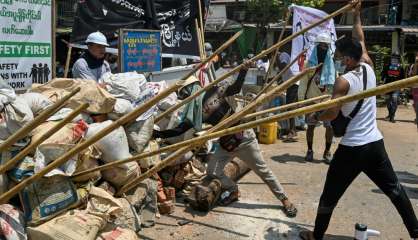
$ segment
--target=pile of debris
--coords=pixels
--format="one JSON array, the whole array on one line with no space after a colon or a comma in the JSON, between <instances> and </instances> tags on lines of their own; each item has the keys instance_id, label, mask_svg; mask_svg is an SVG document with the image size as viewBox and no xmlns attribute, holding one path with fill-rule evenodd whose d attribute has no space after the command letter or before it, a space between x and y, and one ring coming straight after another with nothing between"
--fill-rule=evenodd
<instances>
[{"instance_id":1,"label":"pile of debris","mask_svg":"<svg viewBox=\"0 0 418 240\"><path fill-rule=\"evenodd\" d=\"M0 234L6 239L119 239L138 239L137 233L144 227L154 226L157 214L171 214L174 210L176 197L185 197L196 204L195 185L208 190L207 197L211 194L218 196L221 189L212 189L211 193L204 182L205 176L205 156L211 152L212 147L187 154L173 165L166 168L128 192L120 196L116 194L121 187L161 161L167 154L155 155L139 160L118 165L112 168L83 175L74 176L76 173L129 157L143 152L156 150L165 143L153 139L153 129L166 129L179 123L182 110L155 124L154 117L177 103L177 95L172 93L133 121L116 129L37 181L31 183L6 203L0 206ZM5 141L50 106L78 87L80 91L66 102L63 107L34 129L25 137L1 153L1 167L13 159L32 143L41 142L35 149L21 157L17 163L6 169L0 168L0 194L5 193L14 186L37 173L81 142L86 141L97 133L169 87L165 82L148 82L143 75L136 73L106 74L98 85L95 81L75 79L55 79L43 85L35 85L25 93L17 94L0 78L0 143ZM68 116L83 103L89 103L88 107L55 133L42 141L46 134ZM236 162L236 167L228 170L232 177L236 177L247 169ZM216 200L212 195L207 206L212 206Z\"/></svg>"}]
</instances>

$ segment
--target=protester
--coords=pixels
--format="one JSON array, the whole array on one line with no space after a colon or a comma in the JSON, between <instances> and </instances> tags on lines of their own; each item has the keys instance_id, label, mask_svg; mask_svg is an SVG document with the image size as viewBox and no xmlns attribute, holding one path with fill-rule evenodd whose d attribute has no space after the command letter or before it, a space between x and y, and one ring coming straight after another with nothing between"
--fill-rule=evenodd
<instances>
[{"instance_id":1,"label":"protester","mask_svg":"<svg viewBox=\"0 0 418 240\"><path fill-rule=\"evenodd\" d=\"M277 198L281 201L284 206L287 216L292 217L296 216L297 210L294 205L290 202L282 186L267 165L263 157L254 131L251 129L240 133L221 137L219 141L220 146L213 155L209 156L207 173L210 177L217 178L221 181L224 194L225 197L220 200L221 205L226 205L239 199L238 185L224 174L224 168L234 157L238 157L248 165L266 183ZM223 119L233 113L239 111L241 107L235 100L234 95L240 92L244 82L248 67L250 63L246 62L246 69L240 71L238 78L234 81L225 80L217 86L212 88L205 93L203 97L197 98L186 106L182 123L175 128L163 131L155 131L154 137L167 138L177 136L184 133L189 129L194 128L200 132L202 123L209 124L213 126L217 125ZM183 99L189 96L198 90L199 86L195 81L183 87L179 92L179 98Z\"/></svg>"},{"instance_id":2,"label":"protester","mask_svg":"<svg viewBox=\"0 0 418 240\"><path fill-rule=\"evenodd\" d=\"M314 231L304 231L300 233L300 238L307 240L322 240L328 227L333 211L342 195L358 175L363 172L389 197L401 216L407 228L411 238L418 238L418 222L410 201L404 189L399 182L386 152L382 135L377 127L376 116L376 97L371 97L364 100L350 103L327 110L321 113L315 113L308 116L311 121L328 120L334 120L341 113L345 116L352 115L340 144L329 167L324 188L319 203L315 224ZM353 39L347 38L337 41L337 54L341 55L347 72L336 81L332 99L361 92L365 89L370 89L376 87L376 77L373 70L371 61L366 49L361 25L360 10L360 4L358 4L354 16L355 22L353 32ZM334 121L335 126L341 128L344 126ZM354 109L359 109L353 118Z\"/></svg>"},{"instance_id":3,"label":"protester","mask_svg":"<svg viewBox=\"0 0 418 240\"><path fill-rule=\"evenodd\" d=\"M303 100L327 94L331 94L336 75L336 71L332 55L331 45L332 41L329 33L320 33L315 40L316 45L308 61L307 66L310 67L315 66L322 63L323 65L311 76L301 79L298 91L298 97L300 101ZM333 133L331 125L329 121L323 121L323 124L326 129L325 140L325 149L323 155L323 160L327 163L331 162L332 156L330 151L333 138ZM307 140L308 150L305 159L308 161L313 161L314 157L313 147L314 131L318 122L311 122L307 121L308 126L306 136Z\"/></svg>"},{"instance_id":4,"label":"protester","mask_svg":"<svg viewBox=\"0 0 418 240\"><path fill-rule=\"evenodd\" d=\"M397 81L405 78L405 74L400 62L400 57L398 53L393 53L391 57L391 61L390 64L389 64L384 67L381 75L383 80L385 84ZM400 91L398 90L387 94L387 100L386 98L388 113L388 115L385 120L395 123L395 116L398 105Z\"/></svg>"},{"instance_id":5,"label":"protester","mask_svg":"<svg viewBox=\"0 0 418 240\"><path fill-rule=\"evenodd\" d=\"M293 84L287 89L286 94L286 104L290 104L298 101L298 94L299 82L298 82L294 84ZM287 138L283 140L289 142L293 142L297 141L296 124L296 118L292 118L288 120L289 122L289 133L288 131ZM289 54L285 52L282 52L281 54L280 52L278 64L280 70L284 69L291 62L291 58ZM289 68L282 76L282 81L286 81L293 77L294 76L291 70Z\"/></svg>"},{"instance_id":6,"label":"protester","mask_svg":"<svg viewBox=\"0 0 418 240\"><path fill-rule=\"evenodd\" d=\"M413 104L415 112L415 122L418 129L418 85L417 85L413 87L412 88ZM415 58L415 62L413 65L409 74L410 77L418 75L418 53L417 51Z\"/></svg>"},{"instance_id":7,"label":"protester","mask_svg":"<svg viewBox=\"0 0 418 240\"><path fill-rule=\"evenodd\" d=\"M86 43L88 48L75 63L72 69L72 73L74 78L78 78L87 79L98 81L104 74L111 71L110 65L105 59L105 48L109 46L106 37L100 32L95 32L90 34L87 38Z\"/></svg>"}]
</instances>

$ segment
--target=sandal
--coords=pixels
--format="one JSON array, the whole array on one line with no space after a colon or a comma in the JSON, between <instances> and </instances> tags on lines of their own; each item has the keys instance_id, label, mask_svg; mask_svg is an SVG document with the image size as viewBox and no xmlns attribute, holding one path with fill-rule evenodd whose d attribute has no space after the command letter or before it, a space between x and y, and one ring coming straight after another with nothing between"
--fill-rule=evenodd
<instances>
[{"instance_id":1,"label":"sandal","mask_svg":"<svg viewBox=\"0 0 418 240\"><path fill-rule=\"evenodd\" d=\"M299 233L299 237L303 240L314 240L316 239L312 236L312 232L310 231L302 231Z\"/></svg>"},{"instance_id":2,"label":"sandal","mask_svg":"<svg viewBox=\"0 0 418 240\"><path fill-rule=\"evenodd\" d=\"M291 203L290 205L284 206L284 211L287 217L292 218L296 217L297 213L297 210L294 204Z\"/></svg>"}]
</instances>

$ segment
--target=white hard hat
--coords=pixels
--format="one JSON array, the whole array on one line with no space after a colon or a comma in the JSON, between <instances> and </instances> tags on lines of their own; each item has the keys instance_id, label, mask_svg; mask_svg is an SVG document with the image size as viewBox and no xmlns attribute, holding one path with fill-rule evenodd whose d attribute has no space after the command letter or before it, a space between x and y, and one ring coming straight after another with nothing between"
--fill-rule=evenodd
<instances>
[{"instance_id":1,"label":"white hard hat","mask_svg":"<svg viewBox=\"0 0 418 240\"><path fill-rule=\"evenodd\" d=\"M105 36L101 32L97 31L98 32L94 32L88 35L87 40L85 42L86 44L91 43L92 43L105 46L108 47L109 45Z\"/></svg>"},{"instance_id":2,"label":"white hard hat","mask_svg":"<svg viewBox=\"0 0 418 240\"><path fill-rule=\"evenodd\" d=\"M181 86L179 90L180 90L185 87L191 84L198 82L200 82L199 79L194 76L190 76L190 77L182 82L181 83L182 86Z\"/></svg>"},{"instance_id":3,"label":"white hard hat","mask_svg":"<svg viewBox=\"0 0 418 240\"><path fill-rule=\"evenodd\" d=\"M315 43L324 43L331 44L331 41L332 43L331 37L328 33L324 32L319 34L318 34L315 40Z\"/></svg>"}]
</instances>

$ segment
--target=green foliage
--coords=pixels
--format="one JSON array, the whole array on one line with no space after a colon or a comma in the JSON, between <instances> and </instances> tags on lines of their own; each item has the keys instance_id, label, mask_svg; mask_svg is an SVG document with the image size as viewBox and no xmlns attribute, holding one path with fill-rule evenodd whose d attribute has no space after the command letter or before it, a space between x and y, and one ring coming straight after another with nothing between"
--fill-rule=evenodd
<instances>
[{"instance_id":1,"label":"green foliage","mask_svg":"<svg viewBox=\"0 0 418 240\"><path fill-rule=\"evenodd\" d=\"M369 54L371 54L374 59L374 64L376 76L379 82L380 80L381 82L381 74L383 70L384 65L390 60L391 50L391 49L387 47L383 47L379 45L372 45L370 49Z\"/></svg>"}]
</instances>

